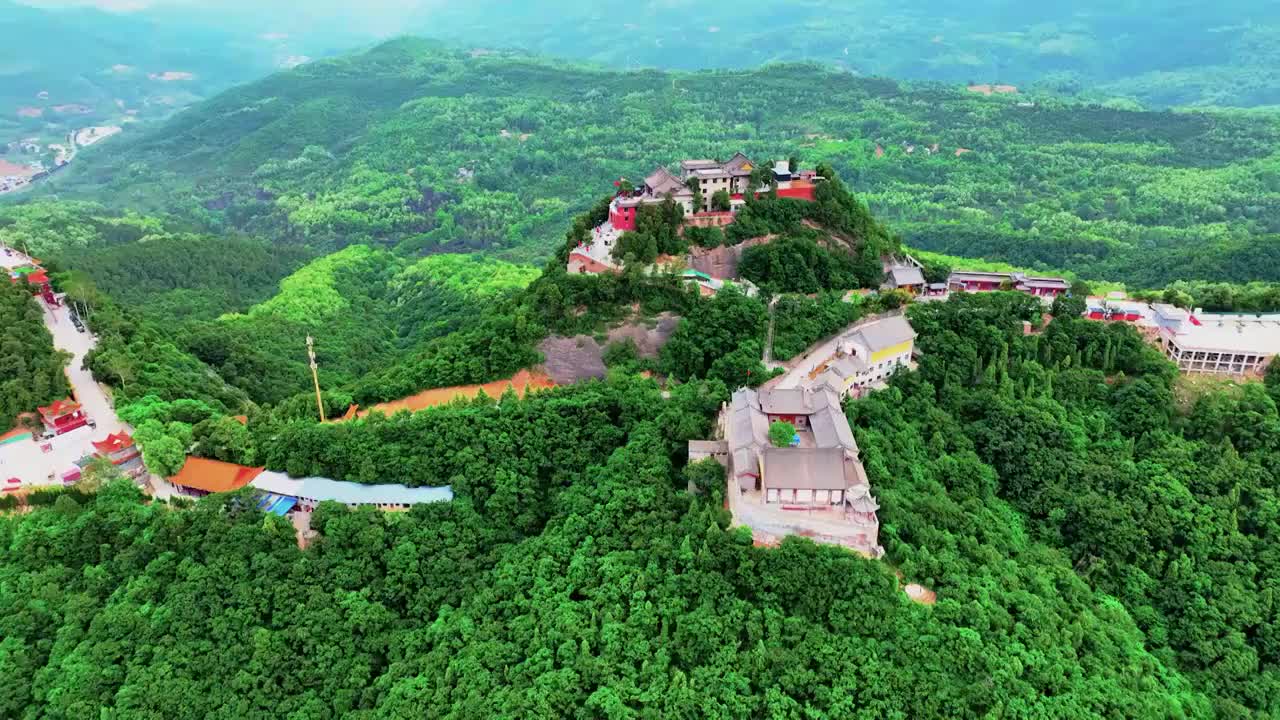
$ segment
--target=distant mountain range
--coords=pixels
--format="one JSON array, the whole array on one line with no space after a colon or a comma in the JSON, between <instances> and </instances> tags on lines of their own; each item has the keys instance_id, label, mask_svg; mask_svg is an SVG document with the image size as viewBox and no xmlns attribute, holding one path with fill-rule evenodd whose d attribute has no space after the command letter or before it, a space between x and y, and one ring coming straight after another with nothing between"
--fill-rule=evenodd
<instances>
[{"instance_id":1,"label":"distant mountain range","mask_svg":"<svg viewBox=\"0 0 1280 720\"><path fill-rule=\"evenodd\" d=\"M656 166L689 157L727 157L740 150L755 158L801 157L805 163L828 162L913 247L1156 287L1177 280L1280 280L1273 253L1280 252L1280 199L1272 181L1280 156L1280 128L1262 112L1154 112L1062 100L1050 94L1024 90L987 95L970 88L867 78L819 64L776 64L763 69L705 72L620 72L518 53L451 50L429 40L399 39L365 52L316 62L226 91L163 122L106 143L31 194L101 201L117 208L178 215L203 225L328 250L356 242L383 244L406 253L481 250L516 261L539 260L558 244L571 217L608 193L619 176L637 180Z\"/></svg>"},{"instance_id":2,"label":"distant mountain range","mask_svg":"<svg viewBox=\"0 0 1280 720\"><path fill-rule=\"evenodd\" d=\"M372 0L356 5L338 0L312 0L302 14L287 4L241 0L193 0L176 4L160 0L135 13L114 13L91 9L42 9L0 0L0 129L38 126L32 108L73 104L109 114L122 107L154 115L309 58L332 55L399 34L423 35L468 49L521 48L541 55L588 61L616 68L656 67L666 69L749 68L776 61L816 60L865 75L962 83L1036 84L1063 94L1102 98L1122 95L1146 106L1217 105L1245 107L1280 104L1280 86L1274 69L1280 62L1280 4L1240 0L1078 0L1068 3L1028 3L1003 0L761 0L751 3L662 1L494 0Z\"/></svg>"},{"instance_id":3,"label":"distant mountain range","mask_svg":"<svg viewBox=\"0 0 1280 720\"><path fill-rule=\"evenodd\" d=\"M74 128L163 116L234 85L257 78L305 59L286 36L231 30L176 13L114 13L88 8L43 9L0 0L0 135L0 147L17 138L36 136L49 141Z\"/></svg>"},{"instance_id":4,"label":"distant mountain range","mask_svg":"<svg viewBox=\"0 0 1280 720\"><path fill-rule=\"evenodd\" d=\"M666 1L652 2L538 0L510 3L499 0L474 0L464 3L435 4L404 20L407 31L482 46L518 46L546 55L590 60L613 66L688 69L753 66L774 61L814 60L836 64L864 75L960 82L1029 84L1039 82L1070 93L1123 94L1153 106L1200 104L1250 106L1280 103L1280 86L1274 70L1280 57L1280 4L1241 0L1077 0L1055 3L1029 3L1018 0L769 0L747 3Z\"/></svg>"}]
</instances>

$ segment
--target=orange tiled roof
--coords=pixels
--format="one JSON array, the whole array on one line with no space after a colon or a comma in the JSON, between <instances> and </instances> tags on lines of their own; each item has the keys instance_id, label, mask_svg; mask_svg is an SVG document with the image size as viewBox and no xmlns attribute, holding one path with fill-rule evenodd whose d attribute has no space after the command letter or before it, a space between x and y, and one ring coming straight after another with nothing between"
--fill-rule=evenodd
<instances>
[{"instance_id":1,"label":"orange tiled roof","mask_svg":"<svg viewBox=\"0 0 1280 720\"><path fill-rule=\"evenodd\" d=\"M170 478L171 484L208 492L226 492L239 489L247 485L266 468L262 467L254 468L205 458L189 457L177 475Z\"/></svg>"},{"instance_id":2,"label":"orange tiled roof","mask_svg":"<svg viewBox=\"0 0 1280 720\"><path fill-rule=\"evenodd\" d=\"M124 432L109 434L105 440L101 441L94 441L91 443L97 452L104 455L114 453L131 447L135 444L133 438L128 434Z\"/></svg>"},{"instance_id":3,"label":"orange tiled roof","mask_svg":"<svg viewBox=\"0 0 1280 720\"><path fill-rule=\"evenodd\" d=\"M54 401L50 406L40 407L38 409L41 414L48 417L58 417L78 411L81 407L80 404L68 399Z\"/></svg>"}]
</instances>

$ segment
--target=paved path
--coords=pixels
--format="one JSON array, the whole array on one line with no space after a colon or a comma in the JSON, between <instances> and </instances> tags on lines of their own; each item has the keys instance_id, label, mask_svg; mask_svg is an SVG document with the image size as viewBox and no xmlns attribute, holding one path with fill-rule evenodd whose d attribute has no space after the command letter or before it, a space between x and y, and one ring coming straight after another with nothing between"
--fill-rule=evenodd
<instances>
[{"instance_id":1,"label":"paved path","mask_svg":"<svg viewBox=\"0 0 1280 720\"><path fill-rule=\"evenodd\" d=\"M810 373L829 360L836 354L837 347L841 339L860 326L868 324L890 316L903 314L904 310L894 310L889 312L871 315L861 318L829 338L816 344L786 364L787 373L774 381L770 388L781 389L800 387Z\"/></svg>"},{"instance_id":2,"label":"paved path","mask_svg":"<svg viewBox=\"0 0 1280 720\"><path fill-rule=\"evenodd\" d=\"M768 304L768 315L767 328L762 359L762 363L766 368L770 368L772 360L773 350L773 345L776 316L776 307L779 297L775 296Z\"/></svg>"},{"instance_id":3,"label":"paved path","mask_svg":"<svg viewBox=\"0 0 1280 720\"><path fill-rule=\"evenodd\" d=\"M66 307L48 308L42 300L37 300L44 310L45 322L53 337L54 346L73 355L67 367L67 374L77 398L90 418L98 423L96 429L83 427L47 441L40 442L22 441L0 446L0 478L17 477L26 485L48 484L61 482L60 475L73 468L75 461L92 452L91 441L104 439L107 434L128 429L118 418L106 393L82 367L84 357L97 341L91 334L78 332L71 321ZM30 259L16 250L7 253L0 248L0 267L6 269L30 263Z\"/></svg>"}]
</instances>

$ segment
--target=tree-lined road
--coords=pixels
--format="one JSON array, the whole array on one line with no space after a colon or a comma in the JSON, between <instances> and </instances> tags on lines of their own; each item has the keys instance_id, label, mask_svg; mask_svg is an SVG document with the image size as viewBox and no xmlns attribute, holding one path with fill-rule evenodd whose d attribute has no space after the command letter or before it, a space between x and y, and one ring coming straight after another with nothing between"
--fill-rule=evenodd
<instances>
[{"instance_id":1,"label":"tree-lined road","mask_svg":"<svg viewBox=\"0 0 1280 720\"><path fill-rule=\"evenodd\" d=\"M93 452L91 441L104 439L107 434L128 429L119 419L108 396L102 388L82 366L85 355L94 347L96 340L90 333L77 331L66 307L50 308L41 300L37 299L44 311L45 324L52 335L55 348L72 354L66 372L76 397L89 417L98 424L96 428L83 427L47 441L39 442L23 441L0 446L0 478L18 477L25 485L38 485L61 481L61 474L73 468L77 460ZM6 270L31 263L31 259L14 249L7 253L0 249L0 267ZM41 449L45 445L50 447L49 453Z\"/></svg>"}]
</instances>

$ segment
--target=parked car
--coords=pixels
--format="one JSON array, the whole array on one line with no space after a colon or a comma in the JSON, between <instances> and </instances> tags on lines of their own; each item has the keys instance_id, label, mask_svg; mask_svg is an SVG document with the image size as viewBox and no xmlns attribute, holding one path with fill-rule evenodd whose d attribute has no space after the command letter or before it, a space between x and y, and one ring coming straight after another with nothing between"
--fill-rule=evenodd
<instances>
[{"instance_id":1,"label":"parked car","mask_svg":"<svg viewBox=\"0 0 1280 720\"><path fill-rule=\"evenodd\" d=\"M91 418L87 420L87 425L92 429L96 429L97 425L96 420L95 420Z\"/></svg>"}]
</instances>

